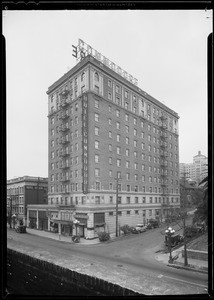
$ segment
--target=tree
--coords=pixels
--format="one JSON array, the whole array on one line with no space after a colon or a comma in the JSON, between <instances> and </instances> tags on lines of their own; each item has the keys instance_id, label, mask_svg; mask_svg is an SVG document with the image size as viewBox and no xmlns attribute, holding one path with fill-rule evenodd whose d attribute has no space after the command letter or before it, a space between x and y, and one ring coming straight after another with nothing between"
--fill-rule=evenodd
<instances>
[{"instance_id":1,"label":"tree","mask_svg":"<svg viewBox=\"0 0 214 300\"><path fill-rule=\"evenodd\" d=\"M208 219L208 176L206 176L199 184L199 186L202 186L203 192L203 196L197 207L197 209L194 215L194 222L202 222L204 221L207 225Z\"/></svg>"}]
</instances>

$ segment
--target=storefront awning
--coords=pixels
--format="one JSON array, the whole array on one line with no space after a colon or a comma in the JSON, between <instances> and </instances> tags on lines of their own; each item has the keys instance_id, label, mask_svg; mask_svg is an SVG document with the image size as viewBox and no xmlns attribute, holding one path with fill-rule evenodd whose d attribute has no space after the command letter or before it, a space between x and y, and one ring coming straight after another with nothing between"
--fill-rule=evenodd
<instances>
[{"instance_id":1,"label":"storefront awning","mask_svg":"<svg viewBox=\"0 0 214 300\"><path fill-rule=\"evenodd\" d=\"M68 221L64 220L60 220L52 219L50 221L54 223L66 225L73 225L73 221L67 220Z\"/></svg>"}]
</instances>

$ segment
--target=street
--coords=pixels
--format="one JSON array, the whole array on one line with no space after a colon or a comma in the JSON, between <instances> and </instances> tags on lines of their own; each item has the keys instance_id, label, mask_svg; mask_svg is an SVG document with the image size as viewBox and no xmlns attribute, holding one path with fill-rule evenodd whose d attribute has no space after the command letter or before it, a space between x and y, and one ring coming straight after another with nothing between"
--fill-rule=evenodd
<instances>
[{"instance_id":1,"label":"street","mask_svg":"<svg viewBox=\"0 0 214 300\"><path fill-rule=\"evenodd\" d=\"M163 289L165 294L206 294L208 275L196 272L171 268L162 263L155 260L156 251L163 249L164 233L163 229L158 228L139 234L133 235L107 243L94 245L80 245L73 243L65 243L29 234L18 234L13 231L8 231L8 247L18 248L23 247L38 253L44 253L59 261L67 267L69 263L74 267L74 258L81 264L80 271L93 272L98 276L103 276L106 278L118 280L122 282L126 281L126 286L144 289L146 294L161 294ZM73 260L73 266L71 263Z\"/></svg>"}]
</instances>

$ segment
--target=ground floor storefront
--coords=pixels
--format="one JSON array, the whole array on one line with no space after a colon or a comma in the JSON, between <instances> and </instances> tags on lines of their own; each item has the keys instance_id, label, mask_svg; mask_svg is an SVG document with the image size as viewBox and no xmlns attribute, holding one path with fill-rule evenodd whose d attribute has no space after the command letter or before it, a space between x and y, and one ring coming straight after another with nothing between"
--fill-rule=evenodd
<instances>
[{"instance_id":1,"label":"ground floor storefront","mask_svg":"<svg viewBox=\"0 0 214 300\"><path fill-rule=\"evenodd\" d=\"M86 239L92 239L98 237L99 232L105 231L111 234L116 232L116 211L114 206L110 207L87 207L75 209L71 206L57 207L54 205L28 205L27 212L27 227L42 230L46 230L66 236L72 236L77 235ZM151 209L151 207L140 207L137 209L133 206L124 206L119 208L117 219L117 231L122 226L126 224L130 226L137 226L138 223L146 225L150 219L155 219L159 222L163 222L160 218L161 212L161 207L155 206ZM167 215L165 209L163 215Z\"/></svg>"}]
</instances>

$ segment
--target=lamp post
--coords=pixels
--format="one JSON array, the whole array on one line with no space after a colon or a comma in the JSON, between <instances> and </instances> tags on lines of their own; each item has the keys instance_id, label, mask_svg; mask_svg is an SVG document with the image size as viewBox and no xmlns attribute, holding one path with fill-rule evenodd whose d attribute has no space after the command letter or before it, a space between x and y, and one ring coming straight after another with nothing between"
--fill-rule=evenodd
<instances>
[{"instance_id":1,"label":"lamp post","mask_svg":"<svg viewBox=\"0 0 214 300\"><path fill-rule=\"evenodd\" d=\"M171 250L171 238L174 233L175 233L175 229L174 231L171 227L167 227L169 228L165 230L166 236L167 234L168 244L169 254L169 258L168 262L171 263L173 263L173 260Z\"/></svg>"},{"instance_id":2,"label":"lamp post","mask_svg":"<svg viewBox=\"0 0 214 300\"><path fill-rule=\"evenodd\" d=\"M76 230L76 236L77 234L77 226L79 225L80 221L78 221L77 219L72 222L75 224Z\"/></svg>"}]
</instances>

